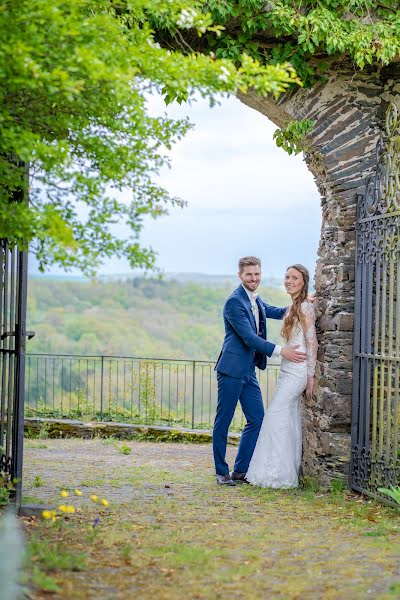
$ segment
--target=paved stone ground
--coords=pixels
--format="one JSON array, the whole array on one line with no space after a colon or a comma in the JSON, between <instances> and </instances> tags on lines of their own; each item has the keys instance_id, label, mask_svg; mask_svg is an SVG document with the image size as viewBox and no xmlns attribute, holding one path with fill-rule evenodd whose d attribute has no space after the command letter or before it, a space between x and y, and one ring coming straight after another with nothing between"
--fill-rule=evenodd
<instances>
[{"instance_id":1,"label":"paved stone ground","mask_svg":"<svg viewBox=\"0 0 400 600\"><path fill-rule=\"evenodd\" d=\"M215 485L210 445L104 440L26 440L24 467L24 496L26 501L60 503L59 490L79 488L84 494L81 498L74 497L73 504L83 509L54 529L44 522L24 522L28 538L37 536L75 552L87 552L86 571L50 571L60 589L51 597L75 600L186 599L213 600L229 598L248 599L319 600L375 598L381 600L400 598L400 515L394 509L382 507L349 493L318 493L310 490L284 491L261 490L246 485L228 489ZM93 493L110 500L110 509L101 509L87 499ZM29 598L36 600L50 597L36 585L30 584ZM229 447L228 452L231 465L237 448ZM99 526L94 531L91 524L96 516L101 518Z\"/></svg>"},{"instance_id":2,"label":"paved stone ground","mask_svg":"<svg viewBox=\"0 0 400 600\"><path fill-rule=\"evenodd\" d=\"M172 493L164 486L179 481L180 485L185 487L185 476L188 480L186 487L195 487L192 480L197 470L203 478L205 474L211 479L213 474L211 448L210 444L186 444L113 441L65 439L61 440L48 440L27 440L25 446L23 496L35 499L45 503L59 503L59 490L64 487L68 489L77 487L88 495L95 493L107 498L115 505L143 498L144 502L157 495L162 497ZM228 447L228 453L232 463L237 449ZM35 479L38 475L45 484L39 487L35 486ZM123 476L128 469L131 481L124 481ZM125 447L131 449L131 454L127 455L120 450ZM157 483L156 476L159 471L163 480ZM142 468L144 472L143 478L139 475Z\"/></svg>"}]
</instances>

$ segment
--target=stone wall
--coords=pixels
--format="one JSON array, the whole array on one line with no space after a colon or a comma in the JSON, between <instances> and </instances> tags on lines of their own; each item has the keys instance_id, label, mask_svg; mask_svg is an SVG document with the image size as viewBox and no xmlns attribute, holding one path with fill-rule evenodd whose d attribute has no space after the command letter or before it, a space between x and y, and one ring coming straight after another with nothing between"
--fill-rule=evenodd
<instances>
[{"instance_id":1,"label":"stone wall","mask_svg":"<svg viewBox=\"0 0 400 600\"><path fill-rule=\"evenodd\" d=\"M277 102L270 98L261 98L252 93L239 96L245 104L264 114L279 126L284 126L289 120L311 118L316 123L307 141L308 149L305 160L314 177L321 196L322 224L315 279L319 340L319 349L314 398L304 405L304 445L303 468L305 473L315 475L326 481L332 477L342 476L347 472L350 455L353 320L354 306L354 274L356 195L364 192L365 183L375 164L375 145L384 128L384 116L390 101L400 106L400 64L385 68L356 71L349 65L335 65L324 82L311 89L300 89L284 96Z\"/></svg>"}]
</instances>

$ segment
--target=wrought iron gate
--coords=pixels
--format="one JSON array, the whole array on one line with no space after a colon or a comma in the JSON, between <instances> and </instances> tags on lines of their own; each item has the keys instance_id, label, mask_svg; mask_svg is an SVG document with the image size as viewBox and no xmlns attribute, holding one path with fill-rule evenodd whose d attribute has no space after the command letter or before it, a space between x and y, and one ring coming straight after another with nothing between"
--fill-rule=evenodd
<instances>
[{"instance_id":1,"label":"wrought iron gate","mask_svg":"<svg viewBox=\"0 0 400 600\"><path fill-rule=\"evenodd\" d=\"M12 484L11 500L16 503L17 509L20 505L21 492L23 440L25 347L26 324L27 264L27 253L9 245L8 240L0 239L0 281L1 285L0 294L0 487Z\"/></svg>"},{"instance_id":2,"label":"wrought iron gate","mask_svg":"<svg viewBox=\"0 0 400 600\"><path fill-rule=\"evenodd\" d=\"M400 120L396 107L391 104L386 114L386 137L378 142L376 152L376 170L367 183L365 194L358 196L357 238L356 247L356 280L354 338L353 407L352 418L352 451L350 475L350 484L353 489L375 496L384 497L378 492L378 488L398 484L400 479L400 390L399 386L400 366L400 281L399 277L400 241Z\"/></svg>"}]
</instances>

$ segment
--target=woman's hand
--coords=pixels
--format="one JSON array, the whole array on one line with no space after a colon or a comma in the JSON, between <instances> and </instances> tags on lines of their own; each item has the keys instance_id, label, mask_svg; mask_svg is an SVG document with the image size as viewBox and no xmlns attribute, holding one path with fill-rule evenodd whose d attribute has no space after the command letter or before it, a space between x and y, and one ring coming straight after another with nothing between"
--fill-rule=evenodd
<instances>
[{"instance_id":1,"label":"woman's hand","mask_svg":"<svg viewBox=\"0 0 400 600\"><path fill-rule=\"evenodd\" d=\"M314 376L311 376L307 377L307 386L305 392L305 393L307 400L311 400L312 399L314 383Z\"/></svg>"}]
</instances>

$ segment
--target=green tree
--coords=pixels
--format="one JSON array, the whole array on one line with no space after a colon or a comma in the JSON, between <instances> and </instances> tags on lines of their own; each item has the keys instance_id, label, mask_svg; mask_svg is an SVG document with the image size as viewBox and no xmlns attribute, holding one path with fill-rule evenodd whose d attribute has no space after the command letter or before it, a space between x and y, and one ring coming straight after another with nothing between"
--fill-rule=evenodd
<instances>
[{"instance_id":1,"label":"green tree","mask_svg":"<svg viewBox=\"0 0 400 600\"><path fill-rule=\"evenodd\" d=\"M155 41L152 27L156 25L171 30L183 41L183 33L191 30L199 39L211 33L218 36L221 28L213 26L210 14L201 14L198 3L183 0L0 0L0 236L20 245L31 242L42 269L55 262L67 267L78 266L87 274L92 274L104 258L112 255L126 256L132 266L153 267L155 258L153 250L140 246L139 236L144 216L156 217L167 212L168 206L184 204L157 184L156 177L161 167L169 162L164 152L191 127L187 120L173 121L165 117L152 117L147 112L146 95L156 90L162 93L166 102L187 100L197 91L211 99L219 92L245 91L251 87L263 94L277 94L300 81L289 63L264 67L244 52L237 66L230 60L200 53L163 48ZM115 223L124 223L129 233L123 241L112 232ZM130 202L121 201L121 190L129 190ZM29 203L19 201L29 185Z\"/></svg>"},{"instance_id":2,"label":"green tree","mask_svg":"<svg viewBox=\"0 0 400 600\"><path fill-rule=\"evenodd\" d=\"M163 280L148 278L137 278L133 287L132 280L118 281L116 294L116 281L78 282L71 283L68 279L53 281L49 278L35 277L30 279L29 286L31 302L28 312L28 328L36 331L36 335L29 345L29 352L85 354L90 355L104 354L109 355L215 360L218 355L223 334L222 310L224 301L236 283L216 287L211 283L197 284L189 281ZM269 303L284 307L288 300L286 293L277 288L263 287L259 292ZM272 320L268 324L268 338L274 341L279 341L281 322Z\"/></svg>"},{"instance_id":3,"label":"green tree","mask_svg":"<svg viewBox=\"0 0 400 600\"><path fill-rule=\"evenodd\" d=\"M311 85L323 75L333 61L350 59L356 68L362 69L366 65L376 63L386 65L397 59L400 53L400 8L398 0L267 0L205 0L205 6L211 11L213 22L223 29L209 32L199 42L193 32L187 42L195 48L201 47L203 52L211 52L219 58L229 58L239 65L244 52L263 64L277 64L288 60L306 85ZM164 40L176 36L176 32L159 30L159 39ZM182 47L176 37L175 45Z\"/></svg>"},{"instance_id":4,"label":"green tree","mask_svg":"<svg viewBox=\"0 0 400 600\"><path fill-rule=\"evenodd\" d=\"M398 0L205 0L204 4L218 28L199 39L193 30L189 30L182 41L176 29L158 24L157 39L166 46L179 48L183 52L194 49L218 58L230 59L237 65L241 65L243 55L250 56L259 64L272 66L284 62L290 62L305 87L311 87L318 83L323 83L326 76L346 64L355 71L371 65L370 71L397 61L400 54L400 6ZM296 119L287 121L275 133L276 144L290 154L309 149L306 140L314 125L319 126L311 119Z\"/></svg>"}]
</instances>

